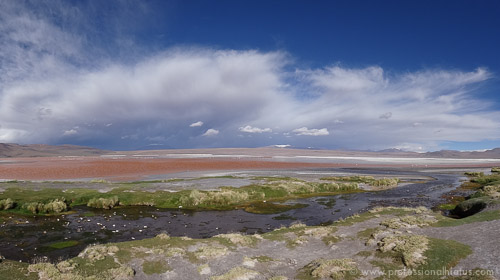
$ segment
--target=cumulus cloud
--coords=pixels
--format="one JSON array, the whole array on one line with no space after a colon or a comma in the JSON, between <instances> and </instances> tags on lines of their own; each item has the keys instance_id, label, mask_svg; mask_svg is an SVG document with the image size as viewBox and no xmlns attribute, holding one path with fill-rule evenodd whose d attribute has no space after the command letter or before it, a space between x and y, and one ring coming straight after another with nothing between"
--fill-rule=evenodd
<instances>
[{"instance_id":1,"label":"cumulus cloud","mask_svg":"<svg viewBox=\"0 0 500 280\"><path fill-rule=\"evenodd\" d=\"M211 128L207 130L202 136L215 136L219 134L219 130L213 129Z\"/></svg>"},{"instance_id":2,"label":"cumulus cloud","mask_svg":"<svg viewBox=\"0 0 500 280\"><path fill-rule=\"evenodd\" d=\"M39 3L43 1L0 1L0 122L0 141L26 143L60 143L70 139L73 144L101 143L104 148L142 147L154 138L174 147L268 146L277 143L288 143L294 146L311 146L328 148L377 149L392 147L410 147L421 150L434 149L443 141L468 142L500 139L500 111L492 106L492 102L476 97L477 90L494 75L484 68L467 71L439 69L388 74L379 66L353 68L331 65L308 69L293 64L293 55L282 52L265 52L254 50L233 50L196 47L181 47L137 53L138 46L116 43L120 48L117 55L106 52L109 46L92 45L100 40L89 40L89 36L98 36L99 32L89 33L88 14L83 7L73 8L61 1L47 1L43 7L26 7L27 3ZM222 133L225 137L200 137L199 130L187 128L203 126L203 122L194 120L202 120L211 126L203 135L212 136ZM113 42L125 42L121 32L106 30L104 34ZM252 137L238 137L242 132L253 133ZM271 140L266 132L274 132ZM72 128L61 133L61 128ZM300 137L306 135L324 137ZM328 131L335 130L334 136Z\"/></svg>"},{"instance_id":3,"label":"cumulus cloud","mask_svg":"<svg viewBox=\"0 0 500 280\"><path fill-rule=\"evenodd\" d=\"M295 129L292 131L298 135L317 136L324 136L329 135L329 131L325 128L319 129L309 129L306 127L303 127Z\"/></svg>"},{"instance_id":4,"label":"cumulus cloud","mask_svg":"<svg viewBox=\"0 0 500 280\"><path fill-rule=\"evenodd\" d=\"M263 128L254 127L247 125L248 126L241 127L238 129L242 132L251 133L257 133L272 132L272 129L270 128Z\"/></svg>"},{"instance_id":5,"label":"cumulus cloud","mask_svg":"<svg viewBox=\"0 0 500 280\"><path fill-rule=\"evenodd\" d=\"M191 124L190 123L190 127L199 127L203 126L204 123L202 121L198 121L196 122L195 122Z\"/></svg>"}]
</instances>

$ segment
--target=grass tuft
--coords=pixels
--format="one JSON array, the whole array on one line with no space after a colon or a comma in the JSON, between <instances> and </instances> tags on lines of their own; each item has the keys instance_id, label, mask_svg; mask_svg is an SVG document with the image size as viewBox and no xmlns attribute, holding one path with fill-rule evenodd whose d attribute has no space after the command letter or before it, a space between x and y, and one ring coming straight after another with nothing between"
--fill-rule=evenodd
<instances>
[{"instance_id":1,"label":"grass tuft","mask_svg":"<svg viewBox=\"0 0 500 280\"><path fill-rule=\"evenodd\" d=\"M107 209L111 209L114 207L119 205L119 198L116 196L112 196L114 197L106 198L93 198L88 201L87 206L89 207Z\"/></svg>"},{"instance_id":2,"label":"grass tuft","mask_svg":"<svg viewBox=\"0 0 500 280\"><path fill-rule=\"evenodd\" d=\"M10 198L6 198L8 199L4 199L0 200L0 210L6 210L11 209L15 207L15 202Z\"/></svg>"},{"instance_id":3,"label":"grass tuft","mask_svg":"<svg viewBox=\"0 0 500 280\"><path fill-rule=\"evenodd\" d=\"M357 278L360 274L360 270L357 268L357 264L351 259L318 259L313 261L304 267L303 270L306 274L315 278L347 279L353 279Z\"/></svg>"}]
</instances>

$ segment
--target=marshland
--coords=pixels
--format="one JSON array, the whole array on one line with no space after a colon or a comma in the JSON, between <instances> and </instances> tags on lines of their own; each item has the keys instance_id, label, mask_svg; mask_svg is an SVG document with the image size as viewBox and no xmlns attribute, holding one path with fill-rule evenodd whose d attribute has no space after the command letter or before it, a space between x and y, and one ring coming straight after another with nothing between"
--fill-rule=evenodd
<instances>
[{"instance_id":1,"label":"marshland","mask_svg":"<svg viewBox=\"0 0 500 280\"><path fill-rule=\"evenodd\" d=\"M1 255L5 258L0 269L35 279L49 275L54 279L108 279L113 275L154 279L189 277L193 279L232 279L239 277L262 279L278 276L293 278L366 278L366 271L371 271L381 277L406 269L454 267L473 253L470 245L451 240L443 241L425 234L426 230L466 227L472 224L491 223L500 218L498 203L498 185L500 178L496 169L465 172L460 171L424 172L404 170L362 169L335 169L229 172L225 174L215 173L200 177L167 178L151 181L111 182L103 180L38 182L32 181L7 181L0 184ZM477 271L486 273L493 269L491 265L481 266L477 262Z\"/></svg>"}]
</instances>

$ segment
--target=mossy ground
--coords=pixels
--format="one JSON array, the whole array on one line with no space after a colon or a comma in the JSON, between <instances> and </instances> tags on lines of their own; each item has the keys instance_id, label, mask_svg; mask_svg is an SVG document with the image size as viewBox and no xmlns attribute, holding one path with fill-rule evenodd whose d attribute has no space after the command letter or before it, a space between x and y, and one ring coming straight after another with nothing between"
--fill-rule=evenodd
<instances>
[{"instance_id":1,"label":"mossy ground","mask_svg":"<svg viewBox=\"0 0 500 280\"><path fill-rule=\"evenodd\" d=\"M122 279L130 279L135 275L152 275L193 269L193 273L203 279L230 279L258 276L266 279L274 277L271 267L281 267L289 279L314 279L325 277L336 279L355 279L360 277L359 267L364 263L373 266L387 273L399 271L407 266L402 255L403 251L397 250L378 251L379 247L367 244L345 256L334 248L347 242L364 244L379 230L373 227L372 218L378 222L389 221L383 227L396 231L403 231L412 226L421 227L435 226L450 230L446 228L482 221L492 221L500 218L500 210L482 212L463 219L454 219L443 217L424 208L386 207L388 208L375 208L359 215L355 215L327 226L308 226L298 223L260 235L247 236L238 234L221 235L205 239L195 239L179 237L171 237L166 234L161 234L154 238L91 247L78 257L51 265L40 265L39 268L48 269L52 273L70 276L74 279L83 279L91 277L98 279L112 275L121 275ZM456 241L426 238L425 262L416 262L412 269L421 270L436 270L452 267L473 252L470 247ZM260 202L263 195L281 199L287 195L295 196L310 195L309 190L330 192L328 185L308 185L301 181L281 179L269 179L269 185L259 186L250 186L246 189L222 188L234 192L246 192L249 197L259 197ZM38 279L41 272L30 272L28 264L5 260L0 263L0 279L6 275L13 279ZM119 196L120 202L129 203L140 190L135 189L131 196L125 191L123 198L113 190L131 190L135 185L128 186L120 186L105 194L99 193L101 197ZM14 193L19 192L20 197L29 197L28 193L36 190L17 190L9 193L15 201ZM354 234L347 236L338 234L339 229L349 229ZM183 194L190 199L190 191L174 193L179 201ZM90 192L75 190L79 195L86 194L86 200L95 195ZM74 200L69 196L65 198L77 204L86 202L81 197ZM424 216L436 217L436 221L421 223ZM407 275L406 279L434 279L420 277L415 275ZM68 242L53 243L59 246L72 245ZM378 279L400 279L386 275ZM282 250L293 255L282 255ZM372 225L368 227L359 227L363 224ZM292 182L289 189L283 188ZM346 189L340 192L348 192L353 190ZM396 228L390 226L398 223ZM43 200L44 196L36 198ZM184 277L180 274L178 280ZM52 195L59 193L52 191ZM162 196L164 192L157 192Z\"/></svg>"}]
</instances>

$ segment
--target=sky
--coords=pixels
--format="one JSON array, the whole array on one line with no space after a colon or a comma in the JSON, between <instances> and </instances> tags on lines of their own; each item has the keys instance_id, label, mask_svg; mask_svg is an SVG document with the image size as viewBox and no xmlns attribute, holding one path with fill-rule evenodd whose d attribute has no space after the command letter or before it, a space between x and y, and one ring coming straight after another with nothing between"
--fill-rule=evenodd
<instances>
[{"instance_id":1,"label":"sky","mask_svg":"<svg viewBox=\"0 0 500 280\"><path fill-rule=\"evenodd\" d=\"M472 1L449 0L365 1L220 0L164 1L116 0L51 1L0 0L0 142L27 144L73 144L115 150L179 148L256 147L279 145L304 148L364 150L400 149L421 152L445 149L480 150L500 147L500 2L492 0Z\"/></svg>"}]
</instances>

